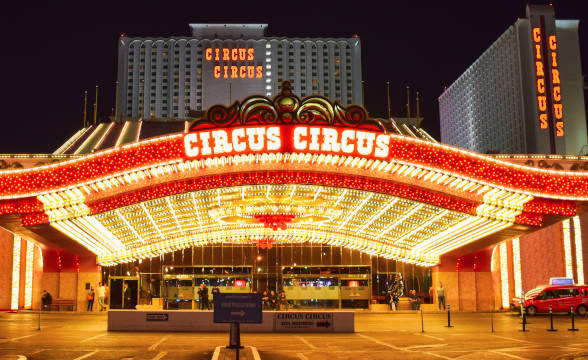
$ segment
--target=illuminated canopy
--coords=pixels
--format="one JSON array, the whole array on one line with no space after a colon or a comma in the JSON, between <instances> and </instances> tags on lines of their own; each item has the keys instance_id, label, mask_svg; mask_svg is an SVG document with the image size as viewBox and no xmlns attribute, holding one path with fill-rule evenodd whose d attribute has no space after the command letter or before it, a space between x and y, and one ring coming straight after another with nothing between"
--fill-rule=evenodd
<instances>
[{"instance_id":1,"label":"illuminated canopy","mask_svg":"<svg viewBox=\"0 0 588 360\"><path fill-rule=\"evenodd\" d=\"M358 106L343 107L320 97L299 99L286 91L272 100L264 97L251 97L228 108L219 105L208 110L206 118L196 121L188 132L146 140L43 167L0 172L0 223L11 230L51 243L57 233L98 255L98 262L105 265L136 260L187 247L213 243L292 242L313 242L354 248L368 253L422 265L435 265L442 254L465 245L509 238L581 211L588 198L588 174L530 168L429 141L394 134L371 118Z\"/></svg>"}]
</instances>

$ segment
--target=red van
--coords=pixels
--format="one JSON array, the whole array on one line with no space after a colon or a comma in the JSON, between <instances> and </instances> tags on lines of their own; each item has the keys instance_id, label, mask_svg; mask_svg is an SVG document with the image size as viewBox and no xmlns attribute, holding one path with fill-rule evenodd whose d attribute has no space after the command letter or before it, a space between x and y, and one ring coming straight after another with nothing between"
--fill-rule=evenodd
<instances>
[{"instance_id":1,"label":"red van","mask_svg":"<svg viewBox=\"0 0 588 360\"><path fill-rule=\"evenodd\" d=\"M549 312L549 307L551 304L553 312L570 312L572 304L574 309L578 315L584 316L588 311L588 285L561 285L557 286L549 285L542 285L530 291L525 294L525 308L528 315L535 315L536 313ZM520 298L513 298L510 305L512 310L520 309Z\"/></svg>"}]
</instances>

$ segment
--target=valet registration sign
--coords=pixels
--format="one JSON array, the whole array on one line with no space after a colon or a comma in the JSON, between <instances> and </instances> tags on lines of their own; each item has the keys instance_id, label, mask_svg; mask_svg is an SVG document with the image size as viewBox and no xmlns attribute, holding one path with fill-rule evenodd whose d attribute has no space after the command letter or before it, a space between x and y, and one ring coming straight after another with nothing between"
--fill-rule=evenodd
<instances>
[{"instance_id":1,"label":"valet registration sign","mask_svg":"<svg viewBox=\"0 0 588 360\"><path fill-rule=\"evenodd\" d=\"M276 332L334 332L334 317L332 312L275 312L275 321L274 328Z\"/></svg>"}]
</instances>

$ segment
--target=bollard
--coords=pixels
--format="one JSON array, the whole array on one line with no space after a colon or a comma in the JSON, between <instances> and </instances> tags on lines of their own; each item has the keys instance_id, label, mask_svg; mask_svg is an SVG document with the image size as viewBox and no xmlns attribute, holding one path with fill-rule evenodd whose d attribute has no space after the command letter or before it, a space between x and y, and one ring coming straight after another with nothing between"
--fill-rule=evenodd
<instances>
[{"instance_id":1,"label":"bollard","mask_svg":"<svg viewBox=\"0 0 588 360\"><path fill-rule=\"evenodd\" d=\"M556 332L557 330L558 329L554 329L553 317L552 306L551 304L549 307L550 324L550 328L546 330L549 332Z\"/></svg>"},{"instance_id":2,"label":"bollard","mask_svg":"<svg viewBox=\"0 0 588 360\"><path fill-rule=\"evenodd\" d=\"M526 311L523 311L523 320L521 324L522 324L522 330L520 330L518 331L525 332L529 330L526 330L526 323L527 325L526 318Z\"/></svg>"},{"instance_id":3,"label":"bollard","mask_svg":"<svg viewBox=\"0 0 588 360\"><path fill-rule=\"evenodd\" d=\"M450 306L451 305L447 305L447 318L448 324L444 327L452 328L453 326L451 324Z\"/></svg>"},{"instance_id":4,"label":"bollard","mask_svg":"<svg viewBox=\"0 0 588 360\"><path fill-rule=\"evenodd\" d=\"M568 331L579 331L579 329L575 328L575 316L574 307L572 304L571 309L571 316L572 328L568 329Z\"/></svg>"},{"instance_id":5,"label":"bollard","mask_svg":"<svg viewBox=\"0 0 588 360\"><path fill-rule=\"evenodd\" d=\"M421 315L421 330L422 328L421 332L424 333L424 323L423 312L422 308L420 309Z\"/></svg>"}]
</instances>

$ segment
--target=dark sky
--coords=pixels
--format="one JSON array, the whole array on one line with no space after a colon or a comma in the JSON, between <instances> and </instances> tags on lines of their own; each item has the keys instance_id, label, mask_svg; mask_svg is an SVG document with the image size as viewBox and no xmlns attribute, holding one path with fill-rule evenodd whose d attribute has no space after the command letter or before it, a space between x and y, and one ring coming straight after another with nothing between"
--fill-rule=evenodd
<instances>
[{"instance_id":1,"label":"dark sky","mask_svg":"<svg viewBox=\"0 0 588 360\"><path fill-rule=\"evenodd\" d=\"M11 8L0 8L0 28L4 40L0 57L2 76L0 81L1 119L0 153L51 153L82 126L83 90L89 90L91 105L95 85L100 85L99 114L106 117L114 106L114 84L116 80L117 38L122 33L132 36L189 36L189 23L269 23L268 36L306 37L350 37L358 33L362 43L362 63L365 86L365 105L372 116L384 117L386 113L385 82L391 81L392 115L404 116L406 107L406 85L421 93L421 113L425 120L423 126L435 136L439 134L438 98L445 85L449 85L493 42L518 18L525 16L525 1L514 0L510 1L427 2L417 1L312 1L168 1L155 2L141 1L93 1L28 3L20 1ZM588 5L585 0L552 1L558 19L580 19L580 45L582 49L584 73L588 70Z\"/></svg>"}]
</instances>

